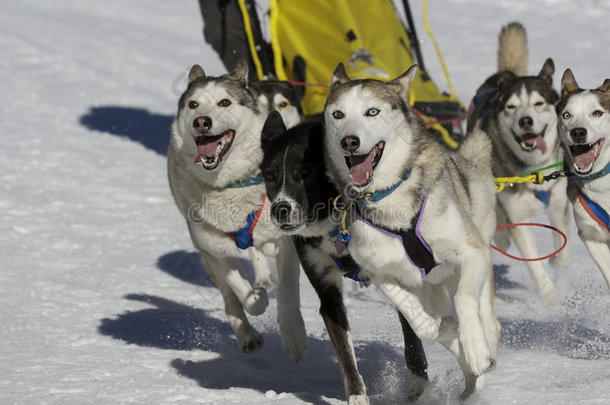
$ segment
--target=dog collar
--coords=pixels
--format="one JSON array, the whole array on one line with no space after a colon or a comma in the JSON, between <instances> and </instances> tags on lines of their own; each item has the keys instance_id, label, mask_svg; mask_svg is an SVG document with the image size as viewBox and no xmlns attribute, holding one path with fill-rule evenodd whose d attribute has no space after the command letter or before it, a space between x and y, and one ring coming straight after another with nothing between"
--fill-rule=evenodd
<instances>
[{"instance_id":1,"label":"dog collar","mask_svg":"<svg viewBox=\"0 0 610 405\"><path fill-rule=\"evenodd\" d=\"M249 247L253 246L253 237L252 235L263 209L266 198L266 193L264 193L262 197L260 207L248 215L245 226L238 230L234 232L225 232L225 235L233 239L239 249L245 250Z\"/></svg>"},{"instance_id":2,"label":"dog collar","mask_svg":"<svg viewBox=\"0 0 610 405\"><path fill-rule=\"evenodd\" d=\"M584 181L593 180L603 177L609 174L610 172L610 161L603 169L595 173L589 175L583 176L578 175L574 173L569 173L569 177L576 180L580 180Z\"/></svg>"},{"instance_id":3,"label":"dog collar","mask_svg":"<svg viewBox=\"0 0 610 405\"><path fill-rule=\"evenodd\" d=\"M255 176L244 179L242 179L228 185L226 188L242 188L263 183L264 180L261 173L259 173Z\"/></svg>"},{"instance_id":4,"label":"dog collar","mask_svg":"<svg viewBox=\"0 0 610 405\"><path fill-rule=\"evenodd\" d=\"M608 213L598 204L592 200L585 194L581 190L576 184L575 187L578 198L586 212L591 216L591 218L604 227L610 232L610 217Z\"/></svg>"},{"instance_id":5,"label":"dog collar","mask_svg":"<svg viewBox=\"0 0 610 405\"><path fill-rule=\"evenodd\" d=\"M405 180L409 179L411 172L407 171L403 179L386 189L375 191L377 192L363 194L359 197L353 198L346 195L345 197L350 200L359 204L364 205L371 203L376 203L386 197L393 193Z\"/></svg>"}]
</instances>

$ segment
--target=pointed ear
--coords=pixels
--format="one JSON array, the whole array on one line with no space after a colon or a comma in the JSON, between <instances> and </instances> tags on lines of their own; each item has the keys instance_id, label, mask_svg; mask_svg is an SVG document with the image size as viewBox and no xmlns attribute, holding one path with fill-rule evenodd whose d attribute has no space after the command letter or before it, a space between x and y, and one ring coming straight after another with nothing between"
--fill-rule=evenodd
<instances>
[{"instance_id":1,"label":"pointed ear","mask_svg":"<svg viewBox=\"0 0 610 405\"><path fill-rule=\"evenodd\" d=\"M570 93L580 90L580 88L575 79L571 69L567 68L562 77L562 82L561 97L564 98Z\"/></svg>"},{"instance_id":2,"label":"pointed ear","mask_svg":"<svg viewBox=\"0 0 610 405\"><path fill-rule=\"evenodd\" d=\"M191 67L188 77L188 80L189 84L194 81L201 78L205 78L206 77L205 73L203 69L200 65L196 64Z\"/></svg>"},{"instance_id":3,"label":"pointed ear","mask_svg":"<svg viewBox=\"0 0 610 405\"><path fill-rule=\"evenodd\" d=\"M414 64L404 73L390 82L391 84L395 84L400 86L400 95L403 99L408 104L409 100L408 93L409 88L415 77L418 70L418 65Z\"/></svg>"},{"instance_id":4,"label":"pointed ear","mask_svg":"<svg viewBox=\"0 0 610 405\"><path fill-rule=\"evenodd\" d=\"M270 142L278 136L286 132L286 127L283 121L282 117L280 113L274 110L268 116L265 123L261 133L261 146L264 150Z\"/></svg>"},{"instance_id":5,"label":"pointed ear","mask_svg":"<svg viewBox=\"0 0 610 405\"><path fill-rule=\"evenodd\" d=\"M604 83L600 86L597 90L608 93L610 92L610 79L605 79Z\"/></svg>"},{"instance_id":6,"label":"pointed ear","mask_svg":"<svg viewBox=\"0 0 610 405\"><path fill-rule=\"evenodd\" d=\"M552 85L552 77L555 71L555 67L552 58L547 58L541 70L538 75L540 78L548 82L549 85Z\"/></svg>"},{"instance_id":7,"label":"pointed ear","mask_svg":"<svg viewBox=\"0 0 610 405\"><path fill-rule=\"evenodd\" d=\"M330 86L331 84L331 88L335 86L335 85L342 84L346 83L350 81L350 79L345 70L343 63L339 63L334 71L332 76Z\"/></svg>"},{"instance_id":8,"label":"pointed ear","mask_svg":"<svg viewBox=\"0 0 610 405\"><path fill-rule=\"evenodd\" d=\"M235 67L232 72L227 75L229 78L243 82L243 84L246 88L248 85L248 70L249 70L247 62L245 59L240 59Z\"/></svg>"}]
</instances>

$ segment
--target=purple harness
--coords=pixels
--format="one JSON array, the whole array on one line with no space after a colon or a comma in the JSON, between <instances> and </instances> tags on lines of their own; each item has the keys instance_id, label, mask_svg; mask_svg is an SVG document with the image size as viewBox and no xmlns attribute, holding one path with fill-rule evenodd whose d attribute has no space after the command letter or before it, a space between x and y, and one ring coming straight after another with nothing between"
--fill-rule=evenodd
<instances>
[{"instance_id":1,"label":"purple harness","mask_svg":"<svg viewBox=\"0 0 610 405\"><path fill-rule=\"evenodd\" d=\"M408 230L402 231L398 234L390 231L370 222L364 218L356 211L358 218L368 225L388 235L396 238L402 242L408 261L419 269L423 279L437 264L433 257L431 248L421 234L420 229L421 221L428 197L428 191L424 198L419 214L414 217L412 223L413 226Z\"/></svg>"}]
</instances>

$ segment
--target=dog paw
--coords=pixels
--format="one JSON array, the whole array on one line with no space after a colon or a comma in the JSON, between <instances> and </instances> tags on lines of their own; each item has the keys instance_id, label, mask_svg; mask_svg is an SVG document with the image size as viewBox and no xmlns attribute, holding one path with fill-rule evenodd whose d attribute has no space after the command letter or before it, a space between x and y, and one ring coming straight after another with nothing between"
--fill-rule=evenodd
<instances>
[{"instance_id":1,"label":"dog paw","mask_svg":"<svg viewBox=\"0 0 610 405\"><path fill-rule=\"evenodd\" d=\"M555 301L557 297L556 289L553 283L550 280L538 286L538 294L545 303L551 303Z\"/></svg>"},{"instance_id":2,"label":"dog paw","mask_svg":"<svg viewBox=\"0 0 610 405\"><path fill-rule=\"evenodd\" d=\"M263 346L264 342L263 337L255 330L253 329L248 332L244 333L240 336L237 336L240 349L245 353L253 353L258 350Z\"/></svg>"},{"instance_id":3,"label":"dog paw","mask_svg":"<svg viewBox=\"0 0 610 405\"><path fill-rule=\"evenodd\" d=\"M246 311L250 314L255 316L260 315L265 311L268 305L268 301L267 292L265 288L259 288L252 290L246 299L244 303L244 307Z\"/></svg>"},{"instance_id":4,"label":"dog paw","mask_svg":"<svg viewBox=\"0 0 610 405\"><path fill-rule=\"evenodd\" d=\"M348 397L348 405L370 405L370 403L369 398L365 395L352 395Z\"/></svg>"},{"instance_id":5,"label":"dog paw","mask_svg":"<svg viewBox=\"0 0 610 405\"><path fill-rule=\"evenodd\" d=\"M271 292L274 288L275 287L275 283L271 277L270 275L269 277L263 278L259 280L255 280L255 287L258 288L264 288L267 292Z\"/></svg>"},{"instance_id":6,"label":"dog paw","mask_svg":"<svg viewBox=\"0 0 610 405\"><path fill-rule=\"evenodd\" d=\"M268 243L264 243L260 249L263 254L267 256L276 256L279 252L279 246L277 243L267 242Z\"/></svg>"},{"instance_id":7,"label":"dog paw","mask_svg":"<svg viewBox=\"0 0 610 405\"><path fill-rule=\"evenodd\" d=\"M475 376L479 376L492 369L495 365L495 361L492 357L489 349L484 339L479 339L474 336L469 336L469 334L461 333L460 340L466 361L470 369Z\"/></svg>"},{"instance_id":8,"label":"dog paw","mask_svg":"<svg viewBox=\"0 0 610 405\"><path fill-rule=\"evenodd\" d=\"M307 338L304 323L300 313L292 314L292 316L289 314L282 316L278 314L280 326L280 332L283 345L288 355L296 362L298 362L303 359L307 346Z\"/></svg>"}]
</instances>

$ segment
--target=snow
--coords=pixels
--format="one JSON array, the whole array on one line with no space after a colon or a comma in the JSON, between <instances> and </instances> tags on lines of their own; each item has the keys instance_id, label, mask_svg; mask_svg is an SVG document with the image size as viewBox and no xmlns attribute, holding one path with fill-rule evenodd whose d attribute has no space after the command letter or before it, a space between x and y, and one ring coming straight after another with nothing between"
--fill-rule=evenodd
<instances>
[{"instance_id":1,"label":"snow","mask_svg":"<svg viewBox=\"0 0 610 405\"><path fill-rule=\"evenodd\" d=\"M0 109L3 120L0 141L0 292L0 404L294 404L307 403L321 405L344 403L343 385L329 340L318 312L318 300L305 277L301 277L302 308L309 336L306 358L295 365L283 351L278 333L274 293L267 313L251 320L264 335L265 346L254 355L241 354L223 313L221 296L202 269L183 222L171 198L166 178L165 157L171 120L190 65L200 63L211 76L225 72L217 56L203 40L197 1L108 0L101 2L78 0L36 1L0 2ZM569 237L575 260L567 270L553 273L559 285L559 302L545 306L536 298L525 266L495 253L497 314L503 326L497 369L488 374L483 392L468 402L475 404L610 404L610 295L601 275L572 229ZM598 87L609 74L610 54L603 47L608 41L609 2L598 0L556 0L524 1L446 0L429 3L430 23L442 49L459 99L469 101L477 87L495 68L497 34L502 24L518 19L526 26L530 40L530 70L536 74L547 56L555 58L555 83L569 65L582 87ZM359 364L373 404L402 403L406 377L398 317L373 288L364 289L345 281L346 298ZM432 385L419 404L454 404L462 385L462 373L451 355L433 343L426 343ZM438 59L421 23L422 2L411 1L428 69L441 89L446 87ZM549 231L537 230L542 252L551 250Z\"/></svg>"}]
</instances>

